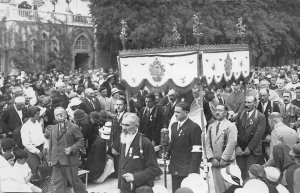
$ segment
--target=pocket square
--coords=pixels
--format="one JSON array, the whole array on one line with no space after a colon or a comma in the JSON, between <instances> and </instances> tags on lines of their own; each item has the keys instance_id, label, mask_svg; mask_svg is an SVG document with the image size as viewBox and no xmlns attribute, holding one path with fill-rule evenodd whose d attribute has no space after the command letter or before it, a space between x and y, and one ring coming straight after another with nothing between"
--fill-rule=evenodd
<instances>
[{"instance_id":1,"label":"pocket square","mask_svg":"<svg viewBox=\"0 0 300 193\"><path fill-rule=\"evenodd\" d=\"M140 157L138 155L134 155L133 158L134 159L138 159Z\"/></svg>"}]
</instances>

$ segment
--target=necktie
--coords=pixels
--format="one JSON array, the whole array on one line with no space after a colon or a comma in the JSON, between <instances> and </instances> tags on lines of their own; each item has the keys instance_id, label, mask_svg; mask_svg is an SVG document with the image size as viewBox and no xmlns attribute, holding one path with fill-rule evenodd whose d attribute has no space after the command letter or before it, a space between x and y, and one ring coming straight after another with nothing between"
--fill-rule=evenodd
<instances>
[{"instance_id":1,"label":"necktie","mask_svg":"<svg viewBox=\"0 0 300 193\"><path fill-rule=\"evenodd\" d=\"M218 96L219 104L224 104L222 99L221 96Z\"/></svg>"},{"instance_id":2,"label":"necktie","mask_svg":"<svg viewBox=\"0 0 300 193\"><path fill-rule=\"evenodd\" d=\"M66 130L63 123L61 124L59 124L59 126L60 134L63 135L66 131Z\"/></svg>"},{"instance_id":3,"label":"necktie","mask_svg":"<svg viewBox=\"0 0 300 193\"><path fill-rule=\"evenodd\" d=\"M287 104L285 104L285 113L287 110Z\"/></svg>"},{"instance_id":4,"label":"necktie","mask_svg":"<svg viewBox=\"0 0 300 193\"><path fill-rule=\"evenodd\" d=\"M91 98L90 103L92 104L94 111L95 109L95 107Z\"/></svg>"},{"instance_id":5,"label":"necktie","mask_svg":"<svg viewBox=\"0 0 300 193\"><path fill-rule=\"evenodd\" d=\"M216 129L216 135L217 135L219 130L220 122L218 122Z\"/></svg>"},{"instance_id":6,"label":"necktie","mask_svg":"<svg viewBox=\"0 0 300 193\"><path fill-rule=\"evenodd\" d=\"M181 126L179 121L178 120L177 130L178 132Z\"/></svg>"}]
</instances>

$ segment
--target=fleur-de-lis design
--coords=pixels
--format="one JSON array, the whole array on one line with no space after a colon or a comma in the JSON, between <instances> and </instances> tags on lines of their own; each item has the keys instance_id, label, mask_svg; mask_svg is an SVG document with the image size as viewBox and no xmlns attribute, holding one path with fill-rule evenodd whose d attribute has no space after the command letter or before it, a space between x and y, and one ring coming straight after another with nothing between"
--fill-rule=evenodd
<instances>
[{"instance_id":1,"label":"fleur-de-lis design","mask_svg":"<svg viewBox=\"0 0 300 193\"><path fill-rule=\"evenodd\" d=\"M214 71L216 70L215 63L213 63L211 69L212 67L213 72Z\"/></svg>"},{"instance_id":2,"label":"fleur-de-lis design","mask_svg":"<svg viewBox=\"0 0 300 193\"><path fill-rule=\"evenodd\" d=\"M183 85L186 81L185 79L186 79L185 75L184 77L181 77L180 79Z\"/></svg>"}]
</instances>

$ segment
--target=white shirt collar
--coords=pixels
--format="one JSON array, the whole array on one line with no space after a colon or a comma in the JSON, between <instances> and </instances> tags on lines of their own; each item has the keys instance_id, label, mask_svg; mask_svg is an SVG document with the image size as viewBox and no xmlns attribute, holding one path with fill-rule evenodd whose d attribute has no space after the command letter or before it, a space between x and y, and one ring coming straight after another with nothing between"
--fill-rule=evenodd
<instances>
[{"instance_id":1,"label":"white shirt collar","mask_svg":"<svg viewBox=\"0 0 300 193\"><path fill-rule=\"evenodd\" d=\"M180 127L181 126L185 123L188 118L188 116L186 119L182 121L177 121L180 123Z\"/></svg>"},{"instance_id":2,"label":"white shirt collar","mask_svg":"<svg viewBox=\"0 0 300 193\"><path fill-rule=\"evenodd\" d=\"M248 118L251 117L255 109L251 110L253 111L247 112L248 114Z\"/></svg>"}]
</instances>

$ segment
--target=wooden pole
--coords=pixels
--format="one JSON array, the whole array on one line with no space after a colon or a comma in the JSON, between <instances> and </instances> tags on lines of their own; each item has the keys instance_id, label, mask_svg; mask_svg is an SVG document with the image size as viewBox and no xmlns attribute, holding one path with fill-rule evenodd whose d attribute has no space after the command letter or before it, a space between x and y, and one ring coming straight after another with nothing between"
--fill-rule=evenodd
<instances>
[{"instance_id":1,"label":"wooden pole","mask_svg":"<svg viewBox=\"0 0 300 193\"><path fill-rule=\"evenodd\" d=\"M126 92L125 90L126 94L127 108L127 112L131 112L130 110L130 106L129 102L130 104L129 95L128 88L126 88Z\"/></svg>"},{"instance_id":2,"label":"wooden pole","mask_svg":"<svg viewBox=\"0 0 300 193\"><path fill-rule=\"evenodd\" d=\"M200 103L200 110L201 122L202 134L201 138L202 146L202 156L204 167L204 171L206 176L206 180L208 187L208 193L210 193L209 178L208 162L207 158L206 145L206 128L204 124L205 116L204 117L203 104L203 96L202 92L203 92L202 84L200 83L199 93ZM203 52L202 51L200 56L198 56L199 59L198 63L198 67L200 71L199 70L200 74L199 72L198 74L200 80L203 73L202 62L202 56Z\"/></svg>"}]
</instances>

